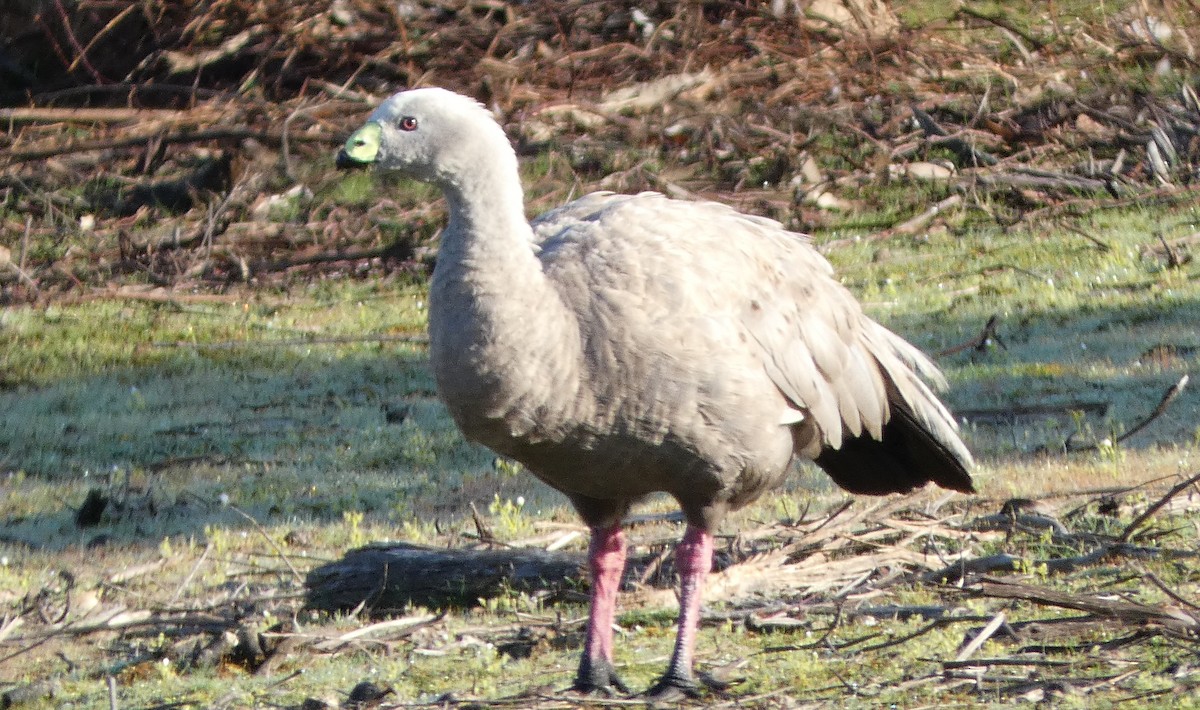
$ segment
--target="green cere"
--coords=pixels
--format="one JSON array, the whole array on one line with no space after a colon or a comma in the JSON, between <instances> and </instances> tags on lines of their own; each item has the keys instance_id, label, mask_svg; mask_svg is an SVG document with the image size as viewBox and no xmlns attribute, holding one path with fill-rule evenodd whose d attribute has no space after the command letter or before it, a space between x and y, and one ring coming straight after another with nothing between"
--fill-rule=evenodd
<instances>
[{"instance_id":1,"label":"green cere","mask_svg":"<svg viewBox=\"0 0 1200 710\"><path fill-rule=\"evenodd\" d=\"M365 124L348 138L344 147L344 155L355 162L364 164L374 162L378 154L382 133L381 125L373 120Z\"/></svg>"}]
</instances>

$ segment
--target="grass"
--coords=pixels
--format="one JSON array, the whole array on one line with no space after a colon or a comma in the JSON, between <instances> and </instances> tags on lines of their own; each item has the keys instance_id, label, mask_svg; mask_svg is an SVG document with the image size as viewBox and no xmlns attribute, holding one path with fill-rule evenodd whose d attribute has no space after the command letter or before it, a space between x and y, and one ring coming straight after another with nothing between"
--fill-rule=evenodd
<instances>
[{"instance_id":1,"label":"grass","mask_svg":"<svg viewBox=\"0 0 1200 710\"><path fill-rule=\"evenodd\" d=\"M421 343L384 339L422 333L425 294L421 283L395 280L330 283L203 306L105 300L64 307L8 309L0 318L6 389L0 393L0 446L5 474L0 480L0 602L13 605L63 585L55 570L71 570L75 590L136 606L177 597L195 603L234 581L271 595L296 590L298 582L277 558L281 549L300 571L367 541L400 538L434 543L470 529L468 504L474 501L503 539L522 540L542 521L572 521L557 495L484 450L463 443L435 399ZM1169 214L1134 209L1091 216L1080 226L1110 247L1102 251L1066 228L946 231L925 238L856 243L850 228L818 235L842 277L875 315L931 352L971 338L990 314L999 314L1005 347L941 360L952 384L947 401L960 408L1094 398L1113 402L1105 419L1029 420L967 426L966 437L983 462L978 476L985 498L1040 497L1195 472L1200 399L1187 390L1162 419L1122 448L1069 456L1054 453L1068 436L1116 434L1152 409L1162 389L1198 364L1194 316L1200 294L1195 264L1170 270L1139 256L1151 233L1196 219L1190 210ZM343 656L300 657L262 679L224 663L209 671L188 669L185 651L168 638L114 639L100 648L50 644L24 652L21 664L1 666L9 684L53 676L59 686L54 700L87 707L102 702L105 676L117 677L123 703L137 708L167 697L203 704L295 703L370 679L392 686L399 699L429 699L447 691L496 698L542 683L560 686L572 672L577 646L567 638L537 644L525 659L506 656L477 632L529 615L583 614L581 606L549 607L518 597L450 615L421 655L360 650ZM980 696L914 688L894 691L953 654L963 629L952 625L875 655L771 649L809 646L825 622L817 618L806 628L763 636L738 626L704 630L698 651L705 666L733 665L747 696L773 691L820 698L836 680L857 674L888 681L847 697L861 704L978 701ZM634 608L624 614L617 661L633 687L648 686L670 651L672 614ZM804 475L784 497L758 504L732 518L726 530L796 514L804 497L828 506L840 496ZM74 513L93 487L115 500L97 528L76 528ZM897 639L920 623L887 621L879 628L846 623L829 638L834 647L867 632ZM299 615L300 628L348 630L361 624L357 619ZM162 565L153 576L114 586L113 572L147 562ZM917 586L904 589L894 603L936 603L945 593ZM1163 343L1175 346L1176 356L1148 360L1142 354ZM1178 663L1178 652L1166 647L1141 663ZM275 627L278 615L248 620L261 631ZM1094 589L1098 579L1087 575L1068 583ZM1076 656L1084 669L1090 655L1082 643ZM1030 549L1031 559L1054 550Z\"/></svg>"},{"instance_id":2,"label":"grass","mask_svg":"<svg viewBox=\"0 0 1200 710\"><path fill-rule=\"evenodd\" d=\"M83 623L100 611L235 607L247 632L301 634L324 639L365 628L372 619L303 610L303 575L354 547L385 539L462 546L476 534L472 505L500 541L519 544L537 535L579 527L560 496L512 464L462 440L436 398L424 347L426 284L418 276L372 271L353 277L235 286L216 299L108 297L0 309L0 692L39 681L53 684L21 707L104 707L114 677L121 707L280 707L320 698L343 704L351 687L366 679L394 689L388 701L431 704L448 694L491 700L568 684L581 646L577 623L586 611L577 593L554 598L512 592L447 614L411 636L366 640L336 652L279 653L277 664L260 675L228 649L206 664L196 659L222 635L177 628L43 635L60 613ZM1123 443L1068 455L1065 443L1114 441L1153 410L1165 389L1200 366L1200 262L1168 266L1150 250L1160 241L1195 232L1200 208L1148 201L1118 208L1046 211L1055 218L1025 219L1010 205L972 199L976 207L946 213L918 236L877 234L950 194L941 184L882 179L839 190L854 209L820 214L798 208L775 156L737 153L724 162L678 162L672 148L618 145L605 137L561 145L551 141L522 156L531 213L560 203L617 171L613 186L642 185L641 168L703 193L742 182L750 193L723 196L810 232L869 313L930 353L970 341L997 315L999 342L938 358L951 384L945 400L958 411L1061 405L1061 411L967 420L963 434L980 461L975 498L924 491L909 498L915 518L953 515L964 521L995 512L1007 498L1037 498L1081 531L1116 534L1171 484L1200 469L1200 389L1188 387L1150 427ZM1072 615L1052 607L991 599L914 581L844 596L780 594L804 613L793 628L759 632L733 621L704 627L697 645L701 667L741 679L733 698L749 708L802 703L862 707L1033 702L1010 682L969 680L951 688L938 674L977 621L948 623L901 643L925 621L841 616L836 605L940 605L959 615L990 618L1002 610L1012 622ZM1042 676L1100 677L1118 667L1137 671L1128 679L1051 699L1059 706L1200 707L1194 645L1165 639L1101 648L1129 630L1114 625L1065 639ZM1037 561L1081 552L1037 533L961 533L921 541L930 556L1008 554L1023 560L1011 578L1071 592L1159 604L1171 602L1146 573L1195 602L1200 583L1192 561L1121 560L1066 575L1050 575ZM331 175L315 163L299 169L316 194L268 215L275 222L300 224L366 213L386 238L432 235L442 219L433 189L416 183L380 184L365 174ZM1066 56L1081 24L1106 22L1128 3L1055 3L1061 22L1039 6L1023 14L1001 2L971 5L1049 41L1080 87L1136 86L1172 96L1187 78L1092 55ZM662 670L674 638L674 611L643 591L622 598L616 663L633 688L646 688ZM845 501L822 474L803 468L783 491L731 516L720 532L728 545L751 544L739 535L778 522L798 526ZM30 244L30 261L102 255L68 202L46 209L47 229ZM796 122L821 170L833 174L874 160L874 148L816 118ZM968 94L947 104L970 116L985 89L999 102L1042 86L995 80L996 75L946 72L939 87ZM1196 549L1195 505L1182 500L1152 518L1142 544ZM957 3L900 3L906 27L949 24ZM649 556L680 535L677 526L660 523L634 529L635 553ZM933 38L994 43L999 57L1015 52L1013 40L993 27L959 37L951 27ZM109 500L96 526L80 527L75 517L89 494ZM983 645L979 657L1012 656L1022 643L997 637ZM641 510L672 511L672 502L655 498ZM130 221L130 230L151 230L154 218ZM8 203L0 219L24 223ZM1094 401L1108 406L1103 415L1079 407ZM900 82L892 93L908 97L914 88Z\"/></svg>"}]
</instances>

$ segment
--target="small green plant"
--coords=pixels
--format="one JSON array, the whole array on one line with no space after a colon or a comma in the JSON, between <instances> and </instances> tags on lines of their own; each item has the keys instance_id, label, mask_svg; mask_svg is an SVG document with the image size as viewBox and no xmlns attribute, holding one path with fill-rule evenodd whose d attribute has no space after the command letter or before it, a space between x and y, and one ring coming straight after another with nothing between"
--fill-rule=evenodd
<instances>
[{"instance_id":1,"label":"small green plant","mask_svg":"<svg viewBox=\"0 0 1200 710\"><path fill-rule=\"evenodd\" d=\"M365 517L363 511L353 510L345 510L342 515L343 523L348 526L349 545L352 547L363 547L367 542L367 537L361 526Z\"/></svg>"},{"instance_id":2,"label":"small green plant","mask_svg":"<svg viewBox=\"0 0 1200 710\"><path fill-rule=\"evenodd\" d=\"M504 457L496 457L493 462L493 468L502 475L508 477L513 477L521 475L524 469L520 463Z\"/></svg>"},{"instance_id":3,"label":"small green plant","mask_svg":"<svg viewBox=\"0 0 1200 710\"><path fill-rule=\"evenodd\" d=\"M518 496L514 499L502 498L496 493L488 507L489 513L493 516L496 532L506 539L513 539L530 535L534 530L533 521L524 511L525 500L524 496Z\"/></svg>"},{"instance_id":4,"label":"small green plant","mask_svg":"<svg viewBox=\"0 0 1200 710\"><path fill-rule=\"evenodd\" d=\"M226 528L213 525L209 525L204 528L205 539L214 557L220 558L227 555L232 546L232 534L230 530ZM163 544L169 547L169 540L164 539Z\"/></svg>"}]
</instances>

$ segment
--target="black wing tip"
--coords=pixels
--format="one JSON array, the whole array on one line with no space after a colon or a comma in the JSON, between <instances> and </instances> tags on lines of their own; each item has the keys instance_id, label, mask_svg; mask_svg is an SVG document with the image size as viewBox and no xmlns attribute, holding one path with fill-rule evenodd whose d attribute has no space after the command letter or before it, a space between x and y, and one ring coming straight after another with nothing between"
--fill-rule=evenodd
<instances>
[{"instance_id":1,"label":"black wing tip","mask_svg":"<svg viewBox=\"0 0 1200 710\"><path fill-rule=\"evenodd\" d=\"M884 442L865 436L853 437L843 441L841 448L825 448L815 459L815 463L829 475L838 486L851 493L866 495L885 495L893 493L908 493L932 483L942 488L968 494L976 493L974 483L963 461L943 446L913 448L902 443L906 437L898 436L899 432L894 430L885 432Z\"/></svg>"},{"instance_id":2,"label":"black wing tip","mask_svg":"<svg viewBox=\"0 0 1200 710\"><path fill-rule=\"evenodd\" d=\"M964 470L961 475L949 481L945 480L933 480L933 482L942 488L966 494L975 494L978 492L970 475Z\"/></svg>"}]
</instances>

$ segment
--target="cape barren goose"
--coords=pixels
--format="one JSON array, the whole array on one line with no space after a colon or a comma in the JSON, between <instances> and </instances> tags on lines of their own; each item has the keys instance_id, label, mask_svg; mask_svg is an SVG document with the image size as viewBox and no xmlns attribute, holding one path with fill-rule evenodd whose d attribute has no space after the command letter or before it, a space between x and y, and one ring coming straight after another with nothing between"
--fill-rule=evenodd
<instances>
[{"instance_id":1,"label":"cape barren goose","mask_svg":"<svg viewBox=\"0 0 1200 710\"><path fill-rule=\"evenodd\" d=\"M972 492L971 456L957 434L954 419L921 379L944 382L933 363L911 345L868 317L807 239L768 219L742 214L722 204L669 199L659 194L592 193L529 221L525 217L517 158L501 126L474 100L442 89L424 88L392 95L346 143L338 158L338 166L371 165L433 183L444 191L449 211L429 296L430 356L440 394L464 435L524 464L530 472L566 495L592 531L588 556L592 585L589 622L575 689L586 692L624 689L612 665L614 607L627 551L621 524L632 504L656 491L676 498L688 525L676 552L681 608L673 657L653 693L696 692L693 658L703 584L712 564L713 532L727 512L743 506L782 483L795 456L811 459L849 492L876 495L909 491L930 482L957 491Z\"/></svg>"}]
</instances>

